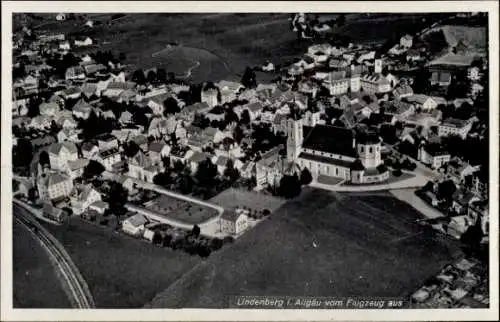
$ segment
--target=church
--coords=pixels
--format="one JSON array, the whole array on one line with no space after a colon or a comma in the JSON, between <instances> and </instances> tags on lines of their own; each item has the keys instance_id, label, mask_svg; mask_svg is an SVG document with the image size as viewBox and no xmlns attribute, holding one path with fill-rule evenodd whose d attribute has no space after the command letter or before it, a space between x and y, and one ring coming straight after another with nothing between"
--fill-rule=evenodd
<instances>
[{"instance_id":1,"label":"church","mask_svg":"<svg viewBox=\"0 0 500 322\"><path fill-rule=\"evenodd\" d=\"M356 184L383 182L389 178L389 171L383 163L381 155L381 143L378 136L364 133L356 135L353 130L345 128L308 122L301 118L295 119L290 117L287 121L287 161L296 163L301 169L307 168L316 180L321 176L337 178Z\"/></svg>"}]
</instances>

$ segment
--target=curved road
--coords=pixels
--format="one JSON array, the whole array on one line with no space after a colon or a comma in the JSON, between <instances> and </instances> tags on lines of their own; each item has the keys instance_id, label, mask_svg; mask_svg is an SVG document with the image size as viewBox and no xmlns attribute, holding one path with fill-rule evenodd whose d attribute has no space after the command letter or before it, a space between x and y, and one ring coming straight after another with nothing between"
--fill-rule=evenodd
<instances>
[{"instance_id":1,"label":"curved road","mask_svg":"<svg viewBox=\"0 0 500 322\"><path fill-rule=\"evenodd\" d=\"M41 245L44 250L50 255L51 260L55 263L62 281L64 289L67 293L74 308L95 308L95 303L87 284L81 275L79 271L61 244L41 225L34 218L26 208L14 202L13 207L14 219L27 228L34 237Z\"/></svg>"}]
</instances>

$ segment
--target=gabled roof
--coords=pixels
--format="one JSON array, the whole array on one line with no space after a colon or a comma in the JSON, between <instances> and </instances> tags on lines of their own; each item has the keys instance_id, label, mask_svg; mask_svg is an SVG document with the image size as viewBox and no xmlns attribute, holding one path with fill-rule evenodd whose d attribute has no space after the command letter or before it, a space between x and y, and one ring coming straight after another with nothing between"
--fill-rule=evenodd
<instances>
[{"instance_id":1,"label":"gabled roof","mask_svg":"<svg viewBox=\"0 0 500 322\"><path fill-rule=\"evenodd\" d=\"M146 168L151 166L151 161L143 152L139 150L132 158L130 162L130 163L138 166L142 168Z\"/></svg>"},{"instance_id":2,"label":"gabled roof","mask_svg":"<svg viewBox=\"0 0 500 322\"><path fill-rule=\"evenodd\" d=\"M80 99L73 107L73 111L88 112L93 109L93 107L83 99Z\"/></svg>"},{"instance_id":3,"label":"gabled roof","mask_svg":"<svg viewBox=\"0 0 500 322\"><path fill-rule=\"evenodd\" d=\"M69 152L73 154L78 152L76 145L72 142L65 141L63 142L54 144L49 147L49 153L59 155L63 149L65 149L69 151Z\"/></svg>"},{"instance_id":4,"label":"gabled roof","mask_svg":"<svg viewBox=\"0 0 500 322\"><path fill-rule=\"evenodd\" d=\"M69 167L72 171L83 168L88 165L89 161L89 160L84 158L80 158L73 161L71 160L68 161L68 165Z\"/></svg>"},{"instance_id":5,"label":"gabled roof","mask_svg":"<svg viewBox=\"0 0 500 322\"><path fill-rule=\"evenodd\" d=\"M57 172L53 172L48 175L48 177L47 186L51 186L59 183L65 181L70 180L70 178L64 174Z\"/></svg>"},{"instance_id":6,"label":"gabled roof","mask_svg":"<svg viewBox=\"0 0 500 322\"><path fill-rule=\"evenodd\" d=\"M308 136L304 138L303 148L347 156L356 157L357 153L353 144L353 140L354 136L352 131L348 129L326 125L321 125L317 124L311 131Z\"/></svg>"},{"instance_id":7,"label":"gabled roof","mask_svg":"<svg viewBox=\"0 0 500 322\"><path fill-rule=\"evenodd\" d=\"M128 222L133 226L136 227L139 227L148 223L148 219L144 216L141 214L136 214L124 220Z\"/></svg>"},{"instance_id":8,"label":"gabled roof","mask_svg":"<svg viewBox=\"0 0 500 322\"><path fill-rule=\"evenodd\" d=\"M166 145L164 142L154 141L149 144L149 146L148 150L151 151L155 152L160 153Z\"/></svg>"}]
</instances>

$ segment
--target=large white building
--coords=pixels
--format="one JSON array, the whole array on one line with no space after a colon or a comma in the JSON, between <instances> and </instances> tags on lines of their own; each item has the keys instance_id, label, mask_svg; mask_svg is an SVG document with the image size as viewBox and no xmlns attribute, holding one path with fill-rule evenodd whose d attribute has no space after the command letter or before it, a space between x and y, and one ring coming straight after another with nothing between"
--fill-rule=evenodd
<instances>
[{"instance_id":1,"label":"large white building","mask_svg":"<svg viewBox=\"0 0 500 322\"><path fill-rule=\"evenodd\" d=\"M67 161L74 161L78 159L78 151L76 146L73 142L65 141L60 143L56 143L50 146L48 152L50 164L52 169L56 170L65 171L67 168Z\"/></svg>"},{"instance_id":2,"label":"large white building","mask_svg":"<svg viewBox=\"0 0 500 322\"><path fill-rule=\"evenodd\" d=\"M447 118L438 127L438 135L441 136L457 135L464 139L466 138L468 134L472 127L473 119L464 120L451 118Z\"/></svg>"},{"instance_id":3,"label":"large white building","mask_svg":"<svg viewBox=\"0 0 500 322\"><path fill-rule=\"evenodd\" d=\"M321 176L338 178L355 183L364 183L379 182L388 179L389 173L387 169L383 164L381 156L381 144L378 137L370 134L361 134L357 135L350 129L318 124L314 124L305 127L303 119L288 119L287 124L287 158L289 162L295 162L301 168L307 168L315 179Z\"/></svg>"}]
</instances>

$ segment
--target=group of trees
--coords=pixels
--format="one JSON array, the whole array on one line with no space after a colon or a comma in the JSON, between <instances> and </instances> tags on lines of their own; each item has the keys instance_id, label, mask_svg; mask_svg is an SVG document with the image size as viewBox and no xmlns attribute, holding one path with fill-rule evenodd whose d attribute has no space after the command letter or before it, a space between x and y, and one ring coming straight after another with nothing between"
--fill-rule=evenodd
<instances>
[{"instance_id":1,"label":"group of trees","mask_svg":"<svg viewBox=\"0 0 500 322\"><path fill-rule=\"evenodd\" d=\"M110 184L110 188L107 197L107 201L109 205L108 213L112 213L118 217L123 216L127 211L125 205L128 199L128 191L124 188L122 184L112 181Z\"/></svg>"},{"instance_id":2,"label":"group of trees","mask_svg":"<svg viewBox=\"0 0 500 322\"><path fill-rule=\"evenodd\" d=\"M107 133L111 133L116 126L116 120L111 118L105 118L101 115L98 116L92 109L87 119L80 119L78 123L78 127L82 129L82 135L84 139L91 139L101 134Z\"/></svg>"},{"instance_id":3,"label":"group of trees","mask_svg":"<svg viewBox=\"0 0 500 322\"><path fill-rule=\"evenodd\" d=\"M307 185L311 183L313 178L311 172L306 168L304 168L299 175L295 174L291 175L284 175L281 179L279 184L278 193L279 195L284 197L290 199L297 197L301 193L301 189L303 185Z\"/></svg>"},{"instance_id":4,"label":"group of trees","mask_svg":"<svg viewBox=\"0 0 500 322\"><path fill-rule=\"evenodd\" d=\"M181 250L186 252L191 255L197 254L201 257L208 257L213 252L222 248L223 244L232 242L232 238L225 238L224 240L217 238L211 239L200 236L200 230L199 226L195 225L190 233L188 233L181 237L175 237L164 230L159 229L155 230L152 241L152 243L156 245L170 248L174 250Z\"/></svg>"}]
</instances>

